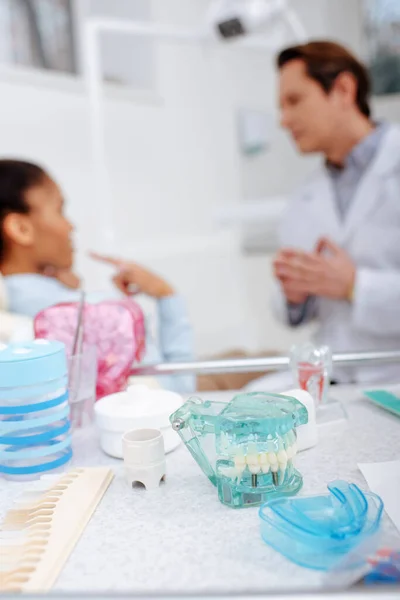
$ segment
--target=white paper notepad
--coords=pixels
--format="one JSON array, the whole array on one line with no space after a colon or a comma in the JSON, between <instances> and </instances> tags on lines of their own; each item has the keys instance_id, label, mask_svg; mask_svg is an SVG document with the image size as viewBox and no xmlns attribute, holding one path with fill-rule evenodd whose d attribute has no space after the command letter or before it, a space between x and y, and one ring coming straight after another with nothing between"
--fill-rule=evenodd
<instances>
[{"instance_id":1,"label":"white paper notepad","mask_svg":"<svg viewBox=\"0 0 400 600\"><path fill-rule=\"evenodd\" d=\"M386 512L400 533L400 460L377 463L369 463L359 464L358 466L366 480L371 491L379 495L382 499L384 503L384 507Z\"/></svg>"}]
</instances>

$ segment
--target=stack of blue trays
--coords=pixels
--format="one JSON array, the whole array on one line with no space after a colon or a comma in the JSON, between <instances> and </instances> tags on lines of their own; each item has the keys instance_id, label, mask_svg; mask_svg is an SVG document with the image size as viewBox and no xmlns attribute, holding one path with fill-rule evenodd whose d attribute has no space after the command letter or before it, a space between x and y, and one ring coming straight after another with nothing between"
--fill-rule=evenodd
<instances>
[{"instance_id":1,"label":"stack of blue trays","mask_svg":"<svg viewBox=\"0 0 400 600\"><path fill-rule=\"evenodd\" d=\"M72 457L68 394L68 378L67 363L64 345L60 342L44 340L36 340L28 343L5 345L0 345L0 474L8 478L23 479L32 479L46 472L55 470L67 463Z\"/></svg>"}]
</instances>

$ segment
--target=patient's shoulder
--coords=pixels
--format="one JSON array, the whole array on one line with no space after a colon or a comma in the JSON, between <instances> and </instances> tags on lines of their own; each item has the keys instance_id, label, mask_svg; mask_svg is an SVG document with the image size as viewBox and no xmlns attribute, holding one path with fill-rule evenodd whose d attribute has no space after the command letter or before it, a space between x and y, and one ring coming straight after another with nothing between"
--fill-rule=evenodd
<instances>
[{"instance_id":1,"label":"patient's shoulder","mask_svg":"<svg viewBox=\"0 0 400 600\"><path fill-rule=\"evenodd\" d=\"M24 274L18 274L3 276L3 280L8 290L9 289L16 289L21 290L27 293L34 293L43 290L52 290L67 289L59 281L54 278L34 273L28 273Z\"/></svg>"},{"instance_id":2,"label":"patient's shoulder","mask_svg":"<svg viewBox=\"0 0 400 600\"><path fill-rule=\"evenodd\" d=\"M38 274L17 274L17 275L4 276L3 280L6 287L8 304L7 309L12 312L33 317L42 310L48 307L61 302L69 302L76 301L79 295L75 290L71 290L63 285L55 279Z\"/></svg>"}]
</instances>

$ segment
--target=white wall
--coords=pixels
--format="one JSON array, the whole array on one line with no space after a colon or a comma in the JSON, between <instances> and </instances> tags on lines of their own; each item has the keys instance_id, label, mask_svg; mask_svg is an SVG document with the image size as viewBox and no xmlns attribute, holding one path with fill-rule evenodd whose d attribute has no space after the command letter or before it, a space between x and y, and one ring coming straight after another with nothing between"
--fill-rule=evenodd
<instances>
[{"instance_id":1,"label":"white wall","mask_svg":"<svg viewBox=\"0 0 400 600\"><path fill-rule=\"evenodd\" d=\"M154 73L155 59L151 40L125 35L121 36L112 31L102 35L100 41L102 60L103 74L107 80L127 83L137 88L143 87L150 88L154 85ZM115 19L125 20L134 18L146 21L151 18L151 3L147 0L75 0L76 23L82 23L82 17L91 16L109 16Z\"/></svg>"},{"instance_id":2,"label":"white wall","mask_svg":"<svg viewBox=\"0 0 400 600\"><path fill-rule=\"evenodd\" d=\"M41 162L51 170L64 188L70 213L78 227L79 265L90 288L103 286L108 270L90 264L84 256L85 250L92 247L146 262L172 280L187 297L196 333L197 351L202 354L237 346L285 349L294 338L276 324L267 309L270 283L270 257L241 258L237 233L221 233L215 230L213 212L217 206L241 202L242 198L289 191L315 163L298 157L284 134L277 130L273 151L260 158L241 158L236 145L236 113L241 106L275 112L276 87L272 56L253 53L239 53L226 49L164 45L157 48L157 97L146 103L118 99L106 100L107 143L112 181L112 202L118 238L116 248L106 248L99 235L98 205L91 170L87 99L83 90L72 87L72 91L0 79L0 154L24 157ZM314 38L337 33L355 39L354 7L357 0L297 0L296 4ZM192 26L200 23L207 3L203 0L153 0L154 16L162 21ZM399 115L395 100L378 104L381 114Z\"/></svg>"},{"instance_id":3,"label":"white wall","mask_svg":"<svg viewBox=\"0 0 400 600\"><path fill-rule=\"evenodd\" d=\"M99 287L107 272L99 267L92 267L82 256L82 251L96 244L98 249L144 261L170 278L187 297L194 322L198 353L219 351L226 345L249 343L249 327L244 327L246 311L242 298L244 287L240 270L239 246L235 235L213 233L212 209L219 203L240 201L239 159L236 150L232 101L222 58L214 61L199 47L180 48L165 46L159 49L158 84L159 99L143 105L121 100L106 100L107 142L112 182L112 202L119 244L114 248L104 248L98 235L98 200L94 194L93 175L91 170L87 99L83 91L73 90L69 92L55 88L5 80L0 81L1 110L0 115L0 155L26 158L44 163L64 188L70 213L78 228L79 263L89 287ZM155 12L165 6L161 1Z\"/></svg>"}]
</instances>

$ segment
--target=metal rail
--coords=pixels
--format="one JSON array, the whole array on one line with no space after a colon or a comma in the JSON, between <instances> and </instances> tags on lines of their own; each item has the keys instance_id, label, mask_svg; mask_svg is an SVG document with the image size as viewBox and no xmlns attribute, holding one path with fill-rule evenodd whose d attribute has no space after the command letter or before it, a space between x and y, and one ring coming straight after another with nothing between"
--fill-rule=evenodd
<instances>
[{"instance_id":1,"label":"metal rail","mask_svg":"<svg viewBox=\"0 0 400 600\"><path fill-rule=\"evenodd\" d=\"M131 372L131 376L153 376L171 374L193 373L202 374L236 372L246 372L275 371L284 370L289 367L289 356L269 356L271 357L210 360L176 363L166 363L135 367ZM378 364L383 364L400 362L400 350L394 350L390 351L378 352L377 351L340 353L333 354L333 361L335 365L345 366L366 365L371 363Z\"/></svg>"}]
</instances>

